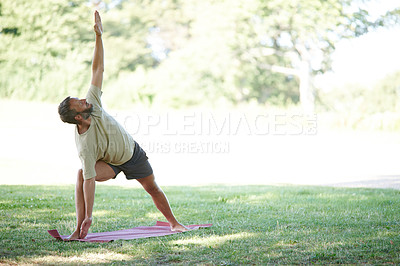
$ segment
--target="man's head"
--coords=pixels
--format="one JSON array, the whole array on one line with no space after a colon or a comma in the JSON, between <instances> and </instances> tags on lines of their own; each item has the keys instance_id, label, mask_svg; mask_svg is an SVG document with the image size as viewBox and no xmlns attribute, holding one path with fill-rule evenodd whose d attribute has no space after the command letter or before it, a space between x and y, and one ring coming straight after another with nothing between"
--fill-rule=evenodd
<instances>
[{"instance_id":1,"label":"man's head","mask_svg":"<svg viewBox=\"0 0 400 266\"><path fill-rule=\"evenodd\" d=\"M60 104L58 108L58 110L60 117L63 122L74 124L81 124L83 120L87 120L90 116L90 115L93 111L93 105L86 102L86 99L71 98L69 96L63 100Z\"/></svg>"}]
</instances>

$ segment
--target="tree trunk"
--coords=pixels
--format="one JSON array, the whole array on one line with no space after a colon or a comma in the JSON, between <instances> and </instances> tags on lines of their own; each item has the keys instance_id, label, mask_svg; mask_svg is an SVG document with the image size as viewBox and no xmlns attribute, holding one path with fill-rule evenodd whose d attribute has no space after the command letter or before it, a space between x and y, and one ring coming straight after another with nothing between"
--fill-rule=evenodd
<instances>
[{"instance_id":1,"label":"tree trunk","mask_svg":"<svg viewBox=\"0 0 400 266\"><path fill-rule=\"evenodd\" d=\"M299 83L300 100L303 110L303 112L307 115L315 114L314 113L314 103L315 99L314 94L312 89L311 76L311 69L310 62L307 60L303 59L300 64L299 75L300 85Z\"/></svg>"}]
</instances>

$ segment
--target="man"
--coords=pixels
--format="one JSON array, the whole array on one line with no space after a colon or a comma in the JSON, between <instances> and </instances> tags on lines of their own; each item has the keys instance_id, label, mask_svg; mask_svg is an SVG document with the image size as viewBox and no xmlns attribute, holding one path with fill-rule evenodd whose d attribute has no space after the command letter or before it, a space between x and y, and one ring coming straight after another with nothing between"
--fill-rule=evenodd
<instances>
[{"instance_id":1,"label":"man","mask_svg":"<svg viewBox=\"0 0 400 266\"><path fill-rule=\"evenodd\" d=\"M119 172L123 171L128 179L136 179L151 196L156 206L165 217L170 224L171 230L176 231L184 231L189 230L177 221L172 212L167 199L160 187L156 184L152 170L145 152L140 147L117 121L104 111L100 98L104 67L102 35L103 31L100 15L95 11L95 20L94 31L96 35L94 54L92 65L92 76L91 85L87 95L87 99L82 99L67 97L59 106L58 110L62 121L67 123L76 124L75 139L82 167L78 172L75 193L77 228L70 236L70 240L85 238L92 223L92 215L95 193L95 181L102 182L116 177Z\"/></svg>"}]
</instances>

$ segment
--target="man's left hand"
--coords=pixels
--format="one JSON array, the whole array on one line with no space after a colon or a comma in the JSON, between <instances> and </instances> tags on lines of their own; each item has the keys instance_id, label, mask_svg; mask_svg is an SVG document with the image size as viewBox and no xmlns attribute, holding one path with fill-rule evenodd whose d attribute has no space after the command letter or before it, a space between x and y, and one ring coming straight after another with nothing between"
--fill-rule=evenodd
<instances>
[{"instance_id":1,"label":"man's left hand","mask_svg":"<svg viewBox=\"0 0 400 266\"><path fill-rule=\"evenodd\" d=\"M92 221L92 217L87 217L89 218L85 218L85 219L82 223L80 233L80 238L83 239L87 236L89 228L90 228Z\"/></svg>"},{"instance_id":2,"label":"man's left hand","mask_svg":"<svg viewBox=\"0 0 400 266\"><path fill-rule=\"evenodd\" d=\"M101 19L98 11L96 10L94 15L95 17L95 21L94 30L96 34L96 35L101 36L103 32L103 29Z\"/></svg>"}]
</instances>

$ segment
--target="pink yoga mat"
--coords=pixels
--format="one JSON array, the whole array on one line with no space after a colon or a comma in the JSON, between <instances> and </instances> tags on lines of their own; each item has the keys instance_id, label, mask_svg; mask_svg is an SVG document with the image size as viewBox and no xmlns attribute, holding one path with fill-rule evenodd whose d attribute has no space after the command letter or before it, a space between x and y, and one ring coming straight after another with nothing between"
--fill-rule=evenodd
<instances>
[{"instance_id":1,"label":"pink yoga mat","mask_svg":"<svg viewBox=\"0 0 400 266\"><path fill-rule=\"evenodd\" d=\"M128 240L142 238L162 236L174 234L182 232L171 231L169 223L165 222L157 221L156 225L152 226L141 226L133 228L109 232L93 233L88 234L85 239L77 239L77 241L86 242L108 242L120 239L124 240ZM48 233L56 239L65 240L70 235L60 235L57 230L48 230ZM208 227L212 227L212 224L202 224L198 225L190 225L185 226L192 230Z\"/></svg>"}]
</instances>

